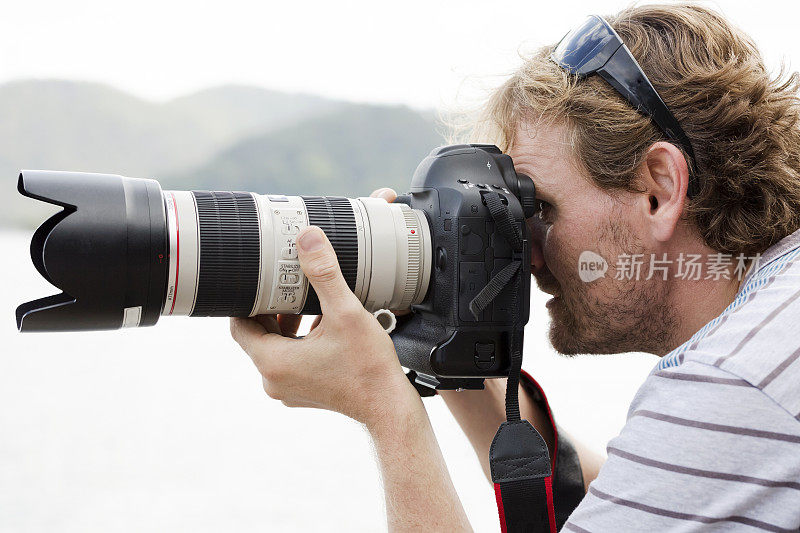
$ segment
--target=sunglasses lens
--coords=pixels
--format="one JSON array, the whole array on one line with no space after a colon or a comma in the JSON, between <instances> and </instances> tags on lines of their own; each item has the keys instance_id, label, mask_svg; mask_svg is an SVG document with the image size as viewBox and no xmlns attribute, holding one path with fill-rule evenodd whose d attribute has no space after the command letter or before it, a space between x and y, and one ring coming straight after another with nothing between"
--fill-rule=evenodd
<instances>
[{"instance_id":1,"label":"sunglasses lens","mask_svg":"<svg viewBox=\"0 0 800 533\"><path fill-rule=\"evenodd\" d=\"M551 55L552 59L563 68L568 70L573 74L579 74L586 75L591 73L604 63L609 57L599 58L597 54L607 55L607 44L612 40L617 40L616 36L603 20L595 16L590 16L582 25L571 31L560 41ZM592 60L601 58L602 62Z\"/></svg>"}]
</instances>

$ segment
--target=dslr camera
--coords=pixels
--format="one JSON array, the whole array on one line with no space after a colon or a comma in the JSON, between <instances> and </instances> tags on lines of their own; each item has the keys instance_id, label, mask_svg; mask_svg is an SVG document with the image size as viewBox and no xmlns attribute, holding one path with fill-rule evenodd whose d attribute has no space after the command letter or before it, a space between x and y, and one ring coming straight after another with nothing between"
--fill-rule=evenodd
<instances>
[{"instance_id":1,"label":"dslr camera","mask_svg":"<svg viewBox=\"0 0 800 533\"><path fill-rule=\"evenodd\" d=\"M20 194L64 208L35 230L30 247L32 262L41 275L62 293L21 304L16 311L17 328L22 332L101 330L154 325L162 315L245 316L279 313L320 314L319 300L300 268L295 247L296 234L306 225L320 226L330 240L347 284L368 310L412 310L399 318L391 334L398 356L419 389L482 388L484 378L507 376L513 343L520 349L522 328L529 318L530 248L526 218L535 215L537 205L533 180L515 172L511 158L494 146L473 144L437 148L417 166L409 191L390 204L381 199L326 196L291 196L223 191L163 191L156 180L97 174L48 171L22 171L17 185Z\"/></svg>"}]
</instances>

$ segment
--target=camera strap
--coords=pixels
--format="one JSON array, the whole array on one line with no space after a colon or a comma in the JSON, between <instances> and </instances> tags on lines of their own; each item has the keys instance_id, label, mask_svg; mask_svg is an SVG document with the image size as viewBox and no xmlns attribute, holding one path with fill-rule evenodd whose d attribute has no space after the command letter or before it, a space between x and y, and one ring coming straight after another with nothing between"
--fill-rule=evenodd
<instances>
[{"instance_id":1,"label":"camera strap","mask_svg":"<svg viewBox=\"0 0 800 533\"><path fill-rule=\"evenodd\" d=\"M518 394L522 360L523 327L520 323L519 291L523 270L522 266L523 236L508 207L496 192L490 191L482 195L483 199L499 231L508 242L518 257L494 276L469 304L470 311L477 320L481 312L509 285L512 289L512 321L513 327L510 337L510 362L505 401L506 421L501 424L490 446L490 469L496 497L502 533L557 533L552 490L552 467L547 447L543 438L527 420L521 419Z\"/></svg>"}]
</instances>

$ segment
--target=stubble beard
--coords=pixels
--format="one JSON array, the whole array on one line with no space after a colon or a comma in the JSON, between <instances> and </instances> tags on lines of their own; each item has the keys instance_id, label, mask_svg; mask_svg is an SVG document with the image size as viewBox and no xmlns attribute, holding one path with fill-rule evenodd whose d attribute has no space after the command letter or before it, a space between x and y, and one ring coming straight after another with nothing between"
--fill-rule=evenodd
<instances>
[{"instance_id":1,"label":"stubble beard","mask_svg":"<svg viewBox=\"0 0 800 533\"><path fill-rule=\"evenodd\" d=\"M549 338L554 349L563 355L590 354L608 354L638 351L662 355L668 352L678 321L669 302L670 280L657 275L650 280L646 280L648 264L642 264L640 280L616 280L611 267L606 277L593 282L583 283L577 275L577 256L566 269L569 279L560 284L561 290L558 297L549 307L551 320ZM599 242L612 242L612 249L601 255L613 266L619 254L643 253L647 259L649 255L634 242L630 233L626 229L610 224L601 231Z\"/></svg>"}]
</instances>

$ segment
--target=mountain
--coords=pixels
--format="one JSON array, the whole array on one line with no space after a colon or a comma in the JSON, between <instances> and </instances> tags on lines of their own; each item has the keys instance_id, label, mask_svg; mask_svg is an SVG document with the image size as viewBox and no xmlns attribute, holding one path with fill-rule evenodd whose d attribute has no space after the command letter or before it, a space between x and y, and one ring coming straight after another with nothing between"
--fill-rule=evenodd
<instances>
[{"instance_id":1,"label":"mountain","mask_svg":"<svg viewBox=\"0 0 800 533\"><path fill-rule=\"evenodd\" d=\"M297 94L288 94L255 87L229 85L204 90L171 101L166 105L172 110L192 118L192 123L197 124L214 137L213 141L216 146L230 144L252 134L257 134L276 129L295 123L300 120L334 111L342 107L342 103L311 95ZM214 154L207 154L208 159Z\"/></svg>"},{"instance_id":2,"label":"mountain","mask_svg":"<svg viewBox=\"0 0 800 533\"><path fill-rule=\"evenodd\" d=\"M168 188L183 189L213 188L308 194L367 194L376 186L392 186L405 190L418 161L441 142L432 117L403 107L356 105L309 95L282 93L248 86L226 86L211 88L162 103L147 101L102 84L57 80L23 80L0 85L0 182L5 185L4 209L0 211L0 226L36 226L48 210L16 193L18 169L33 168L113 173L136 177L157 177Z\"/></svg>"},{"instance_id":3,"label":"mountain","mask_svg":"<svg viewBox=\"0 0 800 533\"><path fill-rule=\"evenodd\" d=\"M101 84L55 80L26 80L0 85L0 160L14 161L19 168L54 168L119 173L136 176L146 176L192 165L214 156L218 150L251 134L264 132L316 114L334 110L342 104L313 96L284 94L251 87L226 86L210 89L163 103L146 101Z\"/></svg>"},{"instance_id":4,"label":"mountain","mask_svg":"<svg viewBox=\"0 0 800 533\"><path fill-rule=\"evenodd\" d=\"M443 138L437 131L433 118L404 107L349 105L338 112L307 120L295 125L244 140L225 150L208 163L180 176L164 176L164 186L194 188L219 188L294 195L342 195L351 196L368 195L373 189L388 186L403 192L407 189L416 166L433 148L442 144Z\"/></svg>"}]
</instances>

